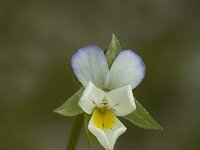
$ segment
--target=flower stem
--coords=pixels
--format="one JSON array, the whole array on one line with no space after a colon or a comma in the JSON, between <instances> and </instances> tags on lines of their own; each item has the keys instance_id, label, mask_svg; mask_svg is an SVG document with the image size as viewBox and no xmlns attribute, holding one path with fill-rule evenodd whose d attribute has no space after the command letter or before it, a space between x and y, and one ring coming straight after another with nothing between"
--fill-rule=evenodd
<instances>
[{"instance_id":1,"label":"flower stem","mask_svg":"<svg viewBox=\"0 0 200 150\"><path fill-rule=\"evenodd\" d=\"M70 138L68 142L68 144L66 150L74 150L76 146L78 138L80 133L81 127L83 123L83 117L84 116L80 115L78 116L77 116L73 126L73 128L71 132Z\"/></svg>"}]
</instances>

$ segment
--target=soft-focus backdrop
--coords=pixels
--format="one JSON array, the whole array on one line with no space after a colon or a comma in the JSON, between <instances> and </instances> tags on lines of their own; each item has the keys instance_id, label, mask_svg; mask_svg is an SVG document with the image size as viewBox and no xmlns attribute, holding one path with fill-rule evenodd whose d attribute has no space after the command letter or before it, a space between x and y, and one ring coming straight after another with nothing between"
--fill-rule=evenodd
<instances>
[{"instance_id":1,"label":"soft-focus backdrop","mask_svg":"<svg viewBox=\"0 0 200 150\"><path fill-rule=\"evenodd\" d=\"M0 120L0 150L64 150L66 146L73 123L74 119L60 116L51 111L67 100L72 94L76 92L79 88L75 82L75 78L71 68L70 61L71 57L76 50L86 45L92 44L96 44L105 49L108 45L111 39L111 34L115 33L124 49L132 49L142 57L147 67L146 76L142 83L134 91L134 95L147 109L151 114L164 128L164 132L153 131L141 129L122 119L128 128L127 132L120 137L115 147L118 150L196 150L200 150L200 33L200 2L196 0L121 0L47 0L0 0ZM88 149L88 144L83 130L78 143L77 150L84 150ZM103 149L97 145L97 149Z\"/></svg>"}]
</instances>

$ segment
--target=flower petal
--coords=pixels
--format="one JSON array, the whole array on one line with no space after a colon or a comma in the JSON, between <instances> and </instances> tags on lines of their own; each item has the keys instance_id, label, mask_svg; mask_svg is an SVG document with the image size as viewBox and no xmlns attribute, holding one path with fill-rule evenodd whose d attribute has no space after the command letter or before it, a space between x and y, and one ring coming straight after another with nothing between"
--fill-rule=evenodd
<instances>
[{"instance_id":1,"label":"flower petal","mask_svg":"<svg viewBox=\"0 0 200 150\"><path fill-rule=\"evenodd\" d=\"M130 50L125 50L121 52L120 52L116 59L114 61L110 70L110 81L109 85L110 89L114 89L122 87L127 85L131 85L133 90L133 88L134 88L141 82L145 75L145 66L140 56Z\"/></svg>"},{"instance_id":2,"label":"flower petal","mask_svg":"<svg viewBox=\"0 0 200 150\"><path fill-rule=\"evenodd\" d=\"M135 102L134 101L134 97L133 97L131 85L129 85L127 86L113 90L114 91L109 92L106 94L107 102L109 106L110 107L111 107L116 116L124 116L129 114L135 110L136 108Z\"/></svg>"},{"instance_id":3,"label":"flower petal","mask_svg":"<svg viewBox=\"0 0 200 150\"><path fill-rule=\"evenodd\" d=\"M94 45L90 45L79 49L72 57L71 62L72 67L74 71L74 72L79 80L83 85L84 86L86 86L89 81L90 81L100 88L104 88L104 83L105 83L109 73L107 62L103 51L102 50L102 49L97 46Z\"/></svg>"},{"instance_id":4,"label":"flower petal","mask_svg":"<svg viewBox=\"0 0 200 150\"><path fill-rule=\"evenodd\" d=\"M82 109L87 113L90 114L93 112L93 108L97 105L101 104L101 103L105 97L105 92L98 88L90 81L89 81L79 101L79 104Z\"/></svg>"},{"instance_id":5,"label":"flower petal","mask_svg":"<svg viewBox=\"0 0 200 150\"><path fill-rule=\"evenodd\" d=\"M90 120L88 127L89 131L95 135L102 146L107 150L113 150L115 144L118 137L126 131L126 127L122 124L114 114L112 116L114 120L114 123L112 127L108 129L106 127L105 129L98 126L95 122L95 112L94 112ZM107 119L102 118L104 119L100 120L99 121L99 122L107 120ZM101 122L105 124L108 122Z\"/></svg>"}]
</instances>

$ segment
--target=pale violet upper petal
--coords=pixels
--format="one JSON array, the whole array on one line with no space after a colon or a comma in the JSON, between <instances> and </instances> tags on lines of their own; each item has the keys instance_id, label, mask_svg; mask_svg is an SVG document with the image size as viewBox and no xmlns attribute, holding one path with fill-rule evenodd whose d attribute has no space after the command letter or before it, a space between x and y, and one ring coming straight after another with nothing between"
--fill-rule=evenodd
<instances>
[{"instance_id":1,"label":"pale violet upper petal","mask_svg":"<svg viewBox=\"0 0 200 150\"><path fill-rule=\"evenodd\" d=\"M99 105L100 105L103 100L105 96L105 92L98 88L90 81L89 81L79 101L79 105L86 113L91 114L92 114L94 107L98 106Z\"/></svg>"},{"instance_id":2,"label":"pale violet upper petal","mask_svg":"<svg viewBox=\"0 0 200 150\"><path fill-rule=\"evenodd\" d=\"M116 116L124 116L129 114L135 110L136 108L135 101L134 103L134 98L132 93L132 89L130 85L127 86L113 90L110 92L106 93L107 102L109 106L110 107L111 107Z\"/></svg>"},{"instance_id":3,"label":"pale violet upper petal","mask_svg":"<svg viewBox=\"0 0 200 150\"><path fill-rule=\"evenodd\" d=\"M114 89L129 85L131 85L132 89L134 88L141 82L145 75L145 70L146 68L140 56L130 50L124 50L123 52L122 50L114 61L111 67L109 77L109 87L110 89Z\"/></svg>"},{"instance_id":4,"label":"pale violet upper petal","mask_svg":"<svg viewBox=\"0 0 200 150\"><path fill-rule=\"evenodd\" d=\"M99 128L95 125L93 119L94 121L94 116L93 114L89 122L88 128L91 133L95 135L102 146L107 150L113 150L117 139L118 139L118 137L126 131L126 127L120 122L118 118L114 116L115 118L115 122L114 126L110 129L101 129Z\"/></svg>"},{"instance_id":5,"label":"pale violet upper petal","mask_svg":"<svg viewBox=\"0 0 200 150\"><path fill-rule=\"evenodd\" d=\"M103 50L99 47L94 45L90 45L79 49L72 57L71 62L72 67L74 71L74 72L79 80L83 85L84 86L86 86L89 81L90 81L96 85L98 87L103 89L105 84L105 82L107 82L109 71L106 59Z\"/></svg>"}]
</instances>

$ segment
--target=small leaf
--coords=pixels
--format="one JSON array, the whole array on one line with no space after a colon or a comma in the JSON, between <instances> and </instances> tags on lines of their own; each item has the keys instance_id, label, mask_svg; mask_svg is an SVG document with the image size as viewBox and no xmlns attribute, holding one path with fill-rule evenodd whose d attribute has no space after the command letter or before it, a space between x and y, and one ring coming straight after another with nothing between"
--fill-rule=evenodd
<instances>
[{"instance_id":1,"label":"small leaf","mask_svg":"<svg viewBox=\"0 0 200 150\"><path fill-rule=\"evenodd\" d=\"M79 105L78 102L80 98L81 97L84 90L83 86L82 89L81 87L77 93L76 93L63 104L58 108L53 111L55 112L62 115L67 116L75 116L79 114L83 113L83 111Z\"/></svg>"},{"instance_id":2,"label":"small leaf","mask_svg":"<svg viewBox=\"0 0 200 150\"><path fill-rule=\"evenodd\" d=\"M107 51L106 52L106 57L108 64L109 69L111 67L113 62L117 56L120 52L121 51L121 47L119 41L113 33L112 38L112 39Z\"/></svg>"},{"instance_id":3,"label":"small leaf","mask_svg":"<svg viewBox=\"0 0 200 150\"><path fill-rule=\"evenodd\" d=\"M91 116L91 115L85 113L84 115L85 117L84 116L85 120L84 122L85 132L87 136L90 148L90 149L94 146L96 139L96 137L88 130L88 126Z\"/></svg>"},{"instance_id":4,"label":"small leaf","mask_svg":"<svg viewBox=\"0 0 200 150\"><path fill-rule=\"evenodd\" d=\"M163 130L161 126L157 125L159 124L157 123L156 122L145 109L139 102L135 100L136 104L136 110L130 114L124 117L128 120L138 126L142 128L148 129Z\"/></svg>"}]
</instances>

